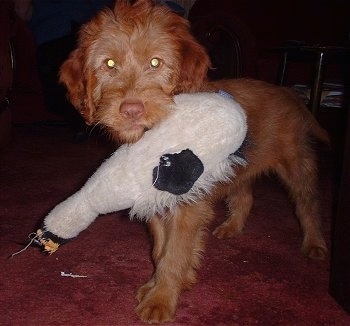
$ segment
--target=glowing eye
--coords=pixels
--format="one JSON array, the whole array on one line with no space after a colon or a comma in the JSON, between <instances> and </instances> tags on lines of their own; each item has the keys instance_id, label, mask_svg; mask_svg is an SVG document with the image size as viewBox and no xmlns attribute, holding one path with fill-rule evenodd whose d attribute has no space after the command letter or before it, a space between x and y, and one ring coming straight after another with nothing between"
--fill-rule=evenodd
<instances>
[{"instance_id":1,"label":"glowing eye","mask_svg":"<svg viewBox=\"0 0 350 326\"><path fill-rule=\"evenodd\" d=\"M161 59L154 57L156 58L152 58L150 62L150 67L156 69L154 68L158 68L159 67L161 63Z\"/></svg>"},{"instance_id":2,"label":"glowing eye","mask_svg":"<svg viewBox=\"0 0 350 326\"><path fill-rule=\"evenodd\" d=\"M112 59L107 59L106 61L106 65L109 69L113 69L114 68L116 64L114 60Z\"/></svg>"}]
</instances>

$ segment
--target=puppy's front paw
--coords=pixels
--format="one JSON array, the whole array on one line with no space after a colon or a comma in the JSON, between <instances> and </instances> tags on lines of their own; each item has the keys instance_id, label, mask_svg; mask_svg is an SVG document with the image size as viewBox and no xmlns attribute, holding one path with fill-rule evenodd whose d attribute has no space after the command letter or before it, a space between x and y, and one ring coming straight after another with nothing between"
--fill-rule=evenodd
<instances>
[{"instance_id":1,"label":"puppy's front paw","mask_svg":"<svg viewBox=\"0 0 350 326\"><path fill-rule=\"evenodd\" d=\"M217 237L219 239L225 239L232 238L242 232L230 224L224 222L224 223L219 226L213 231L213 235Z\"/></svg>"},{"instance_id":2,"label":"puppy's front paw","mask_svg":"<svg viewBox=\"0 0 350 326\"><path fill-rule=\"evenodd\" d=\"M160 323L173 321L175 313L176 307L176 299L172 298L168 295L163 295L151 290L143 299L139 304L136 309L136 311L141 320L148 323Z\"/></svg>"},{"instance_id":3,"label":"puppy's front paw","mask_svg":"<svg viewBox=\"0 0 350 326\"><path fill-rule=\"evenodd\" d=\"M140 303L152 288L154 287L155 283L154 279L152 277L149 281L138 289L136 296L137 301Z\"/></svg>"},{"instance_id":4,"label":"puppy's front paw","mask_svg":"<svg viewBox=\"0 0 350 326\"><path fill-rule=\"evenodd\" d=\"M324 260L327 256L327 248L325 244L321 243L322 244L310 245L311 244L306 245L304 244L302 248L302 251L305 256L312 259L319 260Z\"/></svg>"}]
</instances>

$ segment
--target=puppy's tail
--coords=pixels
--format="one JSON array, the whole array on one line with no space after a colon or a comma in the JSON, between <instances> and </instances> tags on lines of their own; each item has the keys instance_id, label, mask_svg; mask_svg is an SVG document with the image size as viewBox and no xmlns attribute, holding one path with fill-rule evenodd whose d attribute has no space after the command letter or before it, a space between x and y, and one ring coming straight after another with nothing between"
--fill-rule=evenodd
<instances>
[{"instance_id":1,"label":"puppy's tail","mask_svg":"<svg viewBox=\"0 0 350 326\"><path fill-rule=\"evenodd\" d=\"M310 122L311 124L310 129L311 135L321 142L322 143L329 147L331 147L331 143L330 138L328 133L319 123L316 119L316 118L312 116L312 118Z\"/></svg>"},{"instance_id":2,"label":"puppy's tail","mask_svg":"<svg viewBox=\"0 0 350 326\"><path fill-rule=\"evenodd\" d=\"M304 121L307 121L306 127L310 136L314 138L328 147L331 147L331 141L328 132L322 127L301 98L295 91L290 88L282 87L289 95L289 96L293 98L296 104L299 108L303 114L301 115Z\"/></svg>"}]
</instances>

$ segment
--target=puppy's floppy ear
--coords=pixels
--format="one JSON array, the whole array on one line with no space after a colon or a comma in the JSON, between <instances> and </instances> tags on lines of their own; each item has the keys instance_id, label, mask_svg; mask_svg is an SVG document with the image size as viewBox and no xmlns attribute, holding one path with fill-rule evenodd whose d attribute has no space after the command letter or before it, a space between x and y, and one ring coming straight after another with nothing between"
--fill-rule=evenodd
<instances>
[{"instance_id":1,"label":"puppy's floppy ear","mask_svg":"<svg viewBox=\"0 0 350 326\"><path fill-rule=\"evenodd\" d=\"M95 106L92 98L94 86L96 82L96 79L89 69L84 69L84 54L82 49L78 48L72 52L67 60L62 65L59 72L59 81L66 86L68 93L68 97L73 105L80 113L88 124L93 124L93 117L95 110Z\"/></svg>"},{"instance_id":2,"label":"puppy's floppy ear","mask_svg":"<svg viewBox=\"0 0 350 326\"><path fill-rule=\"evenodd\" d=\"M175 92L176 93L186 92L193 91L197 91L207 79L207 73L209 68L211 64L209 57L204 47L199 44L192 36L185 37L182 41L182 62L180 70L180 75Z\"/></svg>"}]
</instances>

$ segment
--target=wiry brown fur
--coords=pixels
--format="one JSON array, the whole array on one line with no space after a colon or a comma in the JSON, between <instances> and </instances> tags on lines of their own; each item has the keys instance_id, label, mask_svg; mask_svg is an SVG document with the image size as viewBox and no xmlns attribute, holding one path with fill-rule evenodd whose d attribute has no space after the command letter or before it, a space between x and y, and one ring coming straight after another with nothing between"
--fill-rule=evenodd
<instances>
[{"instance_id":1,"label":"wiry brown fur","mask_svg":"<svg viewBox=\"0 0 350 326\"><path fill-rule=\"evenodd\" d=\"M127 1L119 1L113 11L105 10L81 29L78 47L61 68L60 79L67 87L70 100L90 124L97 124L108 130L117 143L136 142L147 129L151 128L167 115L164 105L172 101L173 95L180 92L192 92L206 90L224 90L232 94L246 111L248 119L248 140L243 152L249 165L236 169L236 176L228 184L218 186L211 196L196 204L179 207L173 216L155 216L149 223L154 242L153 253L155 271L151 280L139 289L137 296L138 301L137 312L142 320L148 322L161 322L173 320L180 293L196 281L196 270L199 266L201 253L204 252L206 228L214 216L212 205L217 199L226 199L228 206L228 219L213 232L219 239L231 237L242 231L253 201L251 189L256 178L265 172L275 172L284 181L294 202L303 233L302 252L310 258L324 258L327 250L320 228L318 207L316 167L315 155L310 146L310 136L327 142L327 136L302 102L287 89L250 79L227 80L207 83L206 74L210 64L206 51L190 35L188 21L162 7L153 5L150 0L139 0L131 6ZM149 64L152 58L157 58L160 65L153 67ZM109 58L115 62L114 68L108 68L106 63Z\"/></svg>"}]
</instances>

